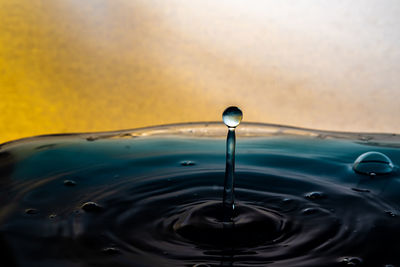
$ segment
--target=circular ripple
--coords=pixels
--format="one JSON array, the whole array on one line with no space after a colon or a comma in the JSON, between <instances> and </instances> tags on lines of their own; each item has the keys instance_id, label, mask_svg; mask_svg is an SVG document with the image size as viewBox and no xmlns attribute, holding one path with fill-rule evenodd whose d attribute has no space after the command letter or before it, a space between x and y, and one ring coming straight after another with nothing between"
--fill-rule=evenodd
<instances>
[{"instance_id":1,"label":"circular ripple","mask_svg":"<svg viewBox=\"0 0 400 267\"><path fill-rule=\"evenodd\" d=\"M173 265L184 262L206 262L211 265L223 262L245 262L249 264L272 262L291 266L298 262L306 262L305 266L317 265L322 263L326 266L342 263L344 258L358 257L362 246L367 242L374 243L373 238L386 240L390 237L381 235L382 227L392 227L399 224L388 223L392 218L385 213L391 206L369 192L358 192L344 186L315 179L301 179L289 176L275 176L262 173L241 171L237 176L237 206L232 222L224 222L223 210L220 200L222 188L212 183L223 177L223 172L191 172L184 175L172 174L165 177L122 182L112 187L113 194L99 192L97 197L104 208L101 212L81 214L79 220L73 220L74 227L81 229L79 243L89 250L94 249L84 244L100 244L104 247L112 243L129 258L133 255L143 255L143 257L135 257L135 261L145 265L158 264L162 266ZM304 197L315 191L324 198Z\"/></svg>"}]
</instances>

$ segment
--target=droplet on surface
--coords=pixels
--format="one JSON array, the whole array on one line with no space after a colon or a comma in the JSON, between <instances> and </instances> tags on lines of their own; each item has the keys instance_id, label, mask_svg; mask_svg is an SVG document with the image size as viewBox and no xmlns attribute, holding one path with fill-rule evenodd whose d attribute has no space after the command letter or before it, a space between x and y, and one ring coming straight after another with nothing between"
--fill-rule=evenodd
<instances>
[{"instance_id":1,"label":"droplet on surface","mask_svg":"<svg viewBox=\"0 0 400 267\"><path fill-rule=\"evenodd\" d=\"M362 154L357 158L353 164L353 170L358 173L372 176L379 175L390 174L393 170L394 166L392 162L389 157L382 153L373 151L371 151Z\"/></svg>"},{"instance_id":2,"label":"droplet on surface","mask_svg":"<svg viewBox=\"0 0 400 267\"><path fill-rule=\"evenodd\" d=\"M222 116L224 124L230 128L234 128L238 126L240 123L243 117L243 113L242 112L239 108L233 106L229 107L223 112L223 116Z\"/></svg>"},{"instance_id":3,"label":"droplet on surface","mask_svg":"<svg viewBox=\"0 0 400 267\"><path fill-rule=\"evenodd\" d=\"M396 214L394 212L387 210L389 211L385 211L385 213L391 217L396 217Z\"/></svg>"},{"instance_id":4,"label":"droplet on surface","mask_svg":"<svg viewBox=\"0 0 400 267\"><path fill-rule=\"evenodd\" d=\"M310 215L318 213L319 210L315 208L307 208L305 209L304 210L303 208L302 213L306 215Z\"/></svg>"},{"instance_id":5,"label":"droplet on surface","mask_svg":"<svg viewBox=\"0 0 400 267\"><path fill-rule=\"evenodd\" d=\"M197 264L193 265L193 267L210 267L210 265L202 263Z\"/></svg>"},{"instance_id":6,"label":"droplet on surface","mask_svg":"<svg viewBox=\"0 0 400 267\"><path fill-rule=\"evenodd\" d=\"M289 198L285 197L287 198L283 198L282 201L282 202L287 203L293 202L293 199Z\"/></svg>"},{"instance_id":7,"label":"droplet on surface","mask_svg":"<svg viewBox=\"0 0 400 267\"><path fill-rule=\"evenodd\" d=\"M105 254L109 255L113 255L120 254L120 250L118 248L112 247L105 247L107 248L103 248L102 251Z\"/></svg>"},{"instance_id":8,"label":"droplet on surface","mask_svg":"<svg viewBox=\"0 0 400 267\"><path fill-rule=\"evenodd\" d=\"M305 196L305 198L312 200L315 200L324 198L326 196L321 192L310 192L311 193L307 193Z\"/></svg>"},{"instance_id":9,"label":"droplet on surface","mask_svg":"<svg viewBox=\"0 0 400 267\"><path fill-rule=\"evenodd\" d=\"M64 185L67 186L75 186L76 184L76 182L72 180L64 180Z\"/></svg>"},{"instance_id":10,"label":"droplet on surface","mask_svg":"<svg viewBox=\"0 0 400 267\"><path fill-rule=\"evenodd\" d=\"M81 209L85 211L86 212L101 212L103 209L103 207L102 207L96 203L94 202L88 202L84 203L81 207Z\"/></svg>"},{"instance_id":11,"label":"droplet on surface","mask_svg":"<svg viewBox=\"0 0 400 267\"><path fill-rule=\"evenodd\" d=\"M363 261L362 260L361 258L355 257L347 257L343 258L340 262L345 264L346 265L353 266L357 266L361 265Z\"/></svg>"},{"instance_id":12,"label":"droplet on surface","mask_svg":"<svg viewBox=\"0 0 400 267\"><path fill-rule=\"evenodd\" d=\"M57 215L55 214L50 214L49 217L51 219L53 219L57 217Z\"/></svg>"},{"instance_id":13,"label":"droplet on surface","mask_svg":"<svg viewBox=\"0 0 400 267\"><path fill-rule=\"evenodd\" d=\"M193 161L188 160L186 161L182 161L179 163L183 166L191 166L195 165L195 162Z\"/></svg>"},{"instance_id":14,"label":"droplet on surface","mask_svg":"<svg viewBox=\"0 0 400 267\"><path fill-rule=\"evenodd\" d=\"M358 192L363 192L368 193L371 191L367 189L355 188L351 188L352 190Z\"/></svg>"},{"instance_id":15,"label":"droplet on surface","mask_svg":"<svg viewBox=\"0 0 400 267\"><path fill-rule=\"evenodd\" d=\"M37 209L31 208L29 208L25 210L25 213L28 214L37 214L39 211Z\"/></svg>"}]
</instances>

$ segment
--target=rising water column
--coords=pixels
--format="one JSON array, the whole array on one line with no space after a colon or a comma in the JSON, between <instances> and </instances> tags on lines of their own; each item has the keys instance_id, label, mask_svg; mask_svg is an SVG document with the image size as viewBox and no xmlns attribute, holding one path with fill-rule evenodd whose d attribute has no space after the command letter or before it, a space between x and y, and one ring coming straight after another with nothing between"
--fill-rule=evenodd
<instances>
[{"instance_id":1,"label":"rising water column","mask_svg":"<svg viewBox=\"0 0 400 267\"><path fill-rule=\"evenodd\" d=\"M232 215L235 207L234 203L235 199L234 194L234 177L235 155L235 129L240 123L242 119L243 115L241 110L237 107L231 106L226 109L223 113L223 121L228 128L227 142L226 153L226 165L224 185L223 198L223 205L224 209L228 214Z\"/></svg>"}]
</instances>

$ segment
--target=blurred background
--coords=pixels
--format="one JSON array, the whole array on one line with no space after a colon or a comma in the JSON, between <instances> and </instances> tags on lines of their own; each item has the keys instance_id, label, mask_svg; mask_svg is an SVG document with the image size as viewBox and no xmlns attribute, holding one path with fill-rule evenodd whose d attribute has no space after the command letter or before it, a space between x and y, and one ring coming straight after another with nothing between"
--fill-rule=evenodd
<instances>
[{"instance_id":1,"label":"blurred background","mask_svg":"<svg viewBox=\"0 0 400 267\"><path fill-rule=\"evenodd\" d=\"M228 105L237 105L243 110L245 121L273 123L329 130L400 133L400 89L400 1L394 0L313 1L301 0L294 1L194 0L0 0L0 142L40 134L116 130L171 123L198 121L220 121L222 112Z\"/></svg>"}]
</instances>

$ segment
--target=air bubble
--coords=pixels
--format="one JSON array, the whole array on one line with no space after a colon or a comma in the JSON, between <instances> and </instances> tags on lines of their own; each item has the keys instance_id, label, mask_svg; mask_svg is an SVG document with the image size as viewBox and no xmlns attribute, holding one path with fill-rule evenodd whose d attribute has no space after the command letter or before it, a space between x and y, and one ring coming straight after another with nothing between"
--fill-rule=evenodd
<instances>
[{"instance_id":1,"label":"air bubble","mask_svg":"<svg viewBox=\"0 0 400 267\"><path fill-rule=\"evenodd\" d=\"M390 211L385 211L385 213L391 217L396 217L396 214L394 212Z\"/></svg>"},{"instance_id":2,"label":"air bubble","mask_svg":"<svg viewBox=\"0 0 400 267\"><path fill-rule=\"evenodd\" d=\"M367 189L355 188L351 188L352 190L358 192L363 192L368 193L371 191Z\"/></svg>"},{"instance_id":3,"label":"air bubble","mask_svg":"<svg viewBox=\"0 0 400 267\"><path fill-rule=\"evenodd\" d=\"M321 192L310 192L311 193L307 193L305 196L305 198L312 200L315 200L324 198L326 196Z\"/></svg>"},{"instance_id":4,"label":"air bubble","mask_svg":"<svg viewBox=\"0 0 400 267\"><path fill-rule=\"evenodd\" d=\"M25 213L28 214L37 214L39 211L37 209L31 208L29 208L25 210Z\"/></svg>"},{"instance_id":5,"label":"air bubble","mask_svg":"<svg viewBox=\"0 0 400 267\"><path fill-rule=\"evenodd\" d=\"M379 175L390 174L393 170L394 166L390 158L383 154L383 153L371 151L372 152L367 152L359 156L355 161L353 165L353 170L358 173L372 176Z\"/></svg>"},{"instance_id":6,"label":"air bubble","mask_svg":"<svg viewBox=\"0 0 400 267\"><path fill-rule=\"evenodd\" d=\"M103 207L102 207L96 203L94 202L88 202L84 203L81 207L81 209L85 211L86 212L90 212L88 213L93 212L91 213L95 212L99 212L103 210Z\"/></svg>"},{"instance_id":7,"label":"air bubble","mask_svg":"<svg viewBox=\"0 0 400 267\"><path fill-rule=\"evenodd\" d=\"M108 248L103 248L102 251L102 253L109 255L115 255L120 254L120 250L118 248L112 247L106 247Z\"/></svg>"},{"instance_id":8,"label":"air bubble","mask_svg":"<svg viewBox=\"0 0 400 267\"><path fill-rule=\"evenodd\" d=\"M179 163L183 166L194 166L195 164L195 162L187 160L188 161L182 161Z\"/></svg>"},{"instance_id":9,"label":"air bubble","mask_svg":"<svg viewBox=\"0 0 400 267\"><path fill-rule=\"evenodd\" d=\"M302 213L305 215L310 215L318 213L319 210L315 208L305 208L307 209L303 209Z\"/></svg>"},{"instance_id":10,"label":"air bubble","mask_svg":"<svg viewBox=\"0 0 400 267\"><path fill-rule=\"evenodd\" d=\"M361 265L363 261L361 261L363 260L357 257L346 257L341 260L341 263L344 263L346 265L353 266L357 266Z\"/></svg>"},{"instance_id":11,"label":"air bubble","mask_svg":"<svg viewBox=\"0 0 400 267\"><path fill-rule=\"evenodd\" d=\"M76 182L72 180L64 180L64 185L67 186L75 186L76 184Z\"/></svg>"},{"instance_id":12,"label":"air bubble","mask_svg":"<svg viewBox=\"0 0 400 267\"><path fill-rule=\"evenodd\" d=\"M193 267L210 267L210 265L202 263L197 264L193 265Z\"/></svg>"},{"instance_id":13,"label":"air bubble","mask_svg":"<svg viewBox=\"0 0 400 267\"><path fill-rule=\"evenodd\" d=\"M287 198L283 198L282 201L282 202L287 203L293 202L293 199L289 198L285 197Z\"/></svg>"}]
</instances>

